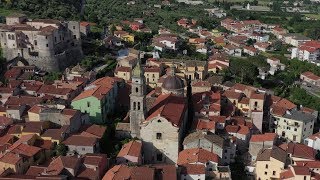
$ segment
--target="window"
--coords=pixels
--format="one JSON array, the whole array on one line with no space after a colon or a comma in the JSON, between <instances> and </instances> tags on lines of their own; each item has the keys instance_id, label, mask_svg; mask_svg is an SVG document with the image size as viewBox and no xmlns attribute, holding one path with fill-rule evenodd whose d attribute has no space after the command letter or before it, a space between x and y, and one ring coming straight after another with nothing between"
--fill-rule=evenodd
<instances>
[{"instance_id":1,"label":"window","mask_svg":"<svg viewBox=\"0 0 320 180\"><path fill-rule=\"evenodd\" d=\"M267 172L263 173L266 175L267 175Z\"/></svg>"},{"instance_id":2,"label":"window","mask_svg":"<svg viewBox=\"0 0 320 180\"><path fill-rule=\"evenodd\" d=\"M87 107L90 107L90 102L87 102Z\"/></svg>"},{"instance_id":3,"label":"window","mask_svg":"<svg viewBox=\"0 0 320 180\"><path fill-rule=\"evenodd\" d=\"M306 128L304 128L304 131L306 131Z\"/></svg>"},{"instance_id":4,"label":"window","mask_svg":"<svg viewBox=\"0 0 320 180\"><path fill-rule=\"evenodd\" d=\"M45 38L47 39L49 37L46 36Z\"/></svg>"},{"instance_id":5,"label":"window","mask_svg":"<svg viewBox=\"0 0 320 180\"><path fill-rule=\"evenodd\" d=\"M46 44L46 47L48 47L48 44Z\"/></svg>"},{"instance_id":6,"label":"window","mask_svg":"<svg viewBox=\"0 0 320 180\"><path fill-rule=\"evenodd\" d=\"M163 157L162 158L162 153L158 153L157 156L157 161L162 161Z\"/></svg>"},{"instance_id":7,"label":"window","mask_svg":"<svg viewBox=\"0 0 320 180\"><path fill-rule=\"evenodd\" d=\"M136 110L136 102L133 102L133 109Z\"/></svg>"},{"instance_id":8,"label":"window","mask_svg":"<svg viewBox=\"0 0 320 180\"><path fill-rule=\"evenodd\" d=\"M257 106L258 104L257 100L256 102L255 100L254 106Z\"/></svg>"},{"instance_id":9,"label":"window","mask_svg":"<svg viewBox=\"0 0 320 180\"><path fill-rule=\"evenodd\" d=\"M276 175L276 171L273 171L273 175Z\"/></svg>"},{"instance_id":10,"label":"window","mask_svg":"<svg viewBox=\"0 0 320 180\"><path fill-rule=\"evenodd\" d=\"M295 122L294 125L297 126L299 125L298 122Z\"/></svg>"},{"instance_id":11,"label":"window","mask_svg":"<svg viewBox=\"0 0 320 180\"><path fill-rule=\"evenodd\" d=\"M8 35L8 39L11 39L11 35L9 33Z\"/></svg>"},{"instance_id":12,"label":"window","mask_svg":"<svg viewBox=\"0 0 320 180\"><path fill-rule=\"evenodd\" d=\"M85 148L82 148L82 151L85 151Z\"/></svg>"},{"instance_id":13,"label":"window","mask_svg":"<svg viewBox=\"0 0 320 180\"><path fill-rule=\"evenodd\" d=\"M304 178L304 180L306 180L307 179L305 175Z\"/></svg>"},{"instance_id":14,"label":"window","mask_svg":"<svg viewBox=\"0 0 320 180\"><path fill-rule=\"evenodd\" d=\"M310 129L312 129L312 125L310 125Z\"/></svg>"},{"instance_id":15,"label":"window","mask_svg":"<svg viewBox=\"0 0 320 180\"><path fill-rule=\"evenodd\" d=\"M135 89L135 90L137 94L139 90L137 86Z\"/></svg>"},{"instance_id":16,"label":"window","mask_svg":"<svg viewBox=\"0 0 320 180\"><path fill-rule=\"evenodd\" d=\"M55 38L55 42L57 42L57 38L55 36L54 40Z\"/></svg>"},{"instance_id":17,"label":"window","mask_svg":"<svg viewBox=\"0 0 320 180\"><path fill-rule=\"evenodd\" d=\"M297 128L294 128L294 131L297 131Z\"/></svg>"},{"instance_id":18,"label":"window","mask_svg":"<svg viewBox=\"0 0 320 180\"><path fill-rule=\"evenodd\" d=\"M161 123L161 120L159 120L156 122Z\"/></svg>"},{"instance_id":19,"label":"window","mask_svg":"<svg viewBox=\"0 0 320 180\"><path fill-rule=\"evenodd\" d=\"M140 110L140 102L138 102L138 105L137 110Z\"/></svg>"},{"instance_id":20,"label":"window","mask_svg":"<svg viewBox=\"0 0 320 180\"><path fill-rule=\"evenodd\" d=\"M34 40L34 45L37 46L37 40Z\"/></svg>"},{"instance_id":21,"label":"window","mask_svg":"<svg viewBox=\"0 0 320 180\"><path fill-rule=\"evenodd\" d=\"M161 138L162 140L162 133L156 133L156 139L160 140Z\"/></svg>"},{"instance_id":22,"label":"window","mask_svg":"<svg viewBox=\"0 0 320 180\"><path fill-rule=\"evenodd\" d=\"M73 26L73 29L75 29L75 26Z\"/></svg>"},{"instance_id":23,"label":"window","mask_svg":"<svg viewBox=\"0 0 320 180\"><path fill-rule=\"evenodd\" d=\"M267 165L266 163L265 168L268 169L268 164Z\"/></svg>"},{"instance_id":24,"label":"window","mask_svg":"<svg viewBox=\"0 0 320 180\"><path fill-rule=\"evenodd\" d=\"M73 35L73 38L76 39L76 35Z\"/></svg>"}]
</instances>

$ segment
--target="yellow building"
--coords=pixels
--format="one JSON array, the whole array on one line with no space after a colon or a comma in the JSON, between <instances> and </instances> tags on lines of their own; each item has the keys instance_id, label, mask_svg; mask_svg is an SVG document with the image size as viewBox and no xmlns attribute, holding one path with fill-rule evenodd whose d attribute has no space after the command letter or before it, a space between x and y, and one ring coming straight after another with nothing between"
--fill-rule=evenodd
<instances>
[{"instance_id":1,"label":"yellow building","mask_svg":"<svg viewBox=\"0 0 320 180\"><path fill-rule=\"evenodd\" d=\"M127 42L134 42L134 40L135 36L130 34L128 34L123 36L120 38Z\"/></svg>"},{"instance_id":2,"label":"yellow building","mask_svg":"<svg viewBox=\"0 0 320 180\"><path fill-rule=\"evenodd\" d=\"M115 71L114 76L120 78L124 79L126 81L131 81L131 68L129 67L120 66L122 67L117 67Z\"/></svg>"},{"instance_id":3,"label":"yellow building","mask_svg":"<svg viewBox=\"0 0 320 180\"><path fill-rule=\"evenodd\" d=\"M212 34L214 37L218 37L222 36L222 34L219 30L215 29L212 30Z\"/></svg>"},{"instance_id":4,"label":"yellow building","mask_svg":"<svg viewBox=\"0 0 320 180\"><path fill-rule=\"evenodd\" d=\"M147 85L148 85L153 88L157 87L157 83L161 75L162 75L161 70L159 67L144 67L144 77L145 75Z\"/></svg>"},{"instance_id":5,"label":"yellow building","mask_svg":"<svg viewBox=\"0 0 320 180\"><path fill-rule=\"evenodd\" d=\"M287 155L285 151L280 148L276 146L271 147L273 148L263 149L258 153L256 163L256 167L255 171L256 177L257 180L263 180L280 179L280 174L284 169L286 165Z\"/></svg>"}]
</instances>

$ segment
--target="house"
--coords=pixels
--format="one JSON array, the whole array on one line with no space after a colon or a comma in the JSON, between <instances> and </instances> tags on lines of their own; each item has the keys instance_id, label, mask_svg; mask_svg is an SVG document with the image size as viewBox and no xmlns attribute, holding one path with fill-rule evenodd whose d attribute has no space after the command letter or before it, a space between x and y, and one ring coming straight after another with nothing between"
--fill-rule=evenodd
<instances>
[{"instance_id":1,"label":"house","mask_svg":"<svg viewBox=\"0 0 320 180\"><path fill-rule=\"evenodd\" d=\"M304 144L309 145L307 146L311 147L316 150L320 150L320 132L316 133L312 135L311 135L304 140Z\"/></svg>"},{"instance_id":2,"label":"house","mask_svg":"<svg viewBox=\"0 0 320 180\"><path fill-rule=\"evenodd\" d=\"M224 53L216 52L218 53L215 53L211 56L209 57L208 62L208 71L215 72L213 73L218 73L220 71L229 67L229 59L228 54Z\"/></svg>"},{"instance_id":3,"label":"house","mask_svg":"<svg viewBox=\"0 0 320 180\"><path fill-rule=\"evenodd\" d=\"M80 129L81 134L79 135L90 137L94 137L98 139L102 139L103 137L107 132L107 127L102 125L92 124L88 125L83 125Z\"/></svg>"},{"instance_id":4,"label":"house","mask_svg":"<svg viewBox=\"0 0 320 180\"><path fill-rule=\"evenodd\" d=\"M308 167L302 166L296 166L290 165L289 167L282 172L281 171L280 178L284 180L297 179L304 179L309 180L313 179L310 177L312 176L311 172L310 172Z\"/></svg>"},{"instance_id":5,"label":"house","mask_svg":"<svg viewBox=\"0 0 320 180\"><path fill-rule=\"evenodd\" d=\"M291 45L297 47L306 42L311 41L311 38L309 38L300 34L288 33L290 34L287 34L283 35L283 39L286 44L290 44Z\"/></svg>"},{"instance_id":6,"label":"house","mask_svg":"<svg viewBox=\"0 0 320 180\"><path fill-rule=\"evenodd\" d=\"M212 87L211 83L210 83L207 81L196 80L194 81L193 81L191 85L192 89L193 94L194 93L207 92L211 91L211 87Z\"/></svg>"},{"instance_id":7,"label":"house","mask_svg":"<svg viewBox=\"0 0 320 180\"><path fill-rule=\"evenodd\" d=\"M239 57L243 56L242 55L242 50L240 48L230 44L227 45L223 47L223 48L225 52L229 55Z\"/></svg>"},{"instance_id":8,"label":"house","mask_svg":"<svg viewBox=\"0 0 320 180\"><path fill-rule=\"evenodd\" d=\"M266 42L258 42L254 44L254 48L255 48L260 51L265 52L270 49L270 44Z\"/></svg>"},{"instance_id":9,"label":"house","mask_svg":"<svg viewBox=\"0 0 320 180\"><path fill-rule=\"evenodd\" d=\"M302 43L297 47L292 49L291 59L292 58L298 58L299 60L306 61L317 64L320 62L320 41L307 41L309 42Z\"/></svg>"},{"instance_id":10,"label":"house","mask_svg":"<svg viewBox=\"0 0 320 180\"><path fill-rule=\"evenodd\" d=\"M180 173L181 179L186 179L190 180L195 179L205 180L206 176L205 165L201 164L187 164L183 166Z\"/></svg>"},{"instance_id":11,"label":"house","mask_svg":"<svg viewBox=\"0 0 320 180\"><path fill-rule=\"evenodd\" d=\"M256 178L261 180L264 179L276 178L280 179L280 175L282 171L283 170L284 170L287 164L286 163L287 159L287 155L286 151L285 151L280 148L276 146L274 146L270 148L263 149L259 152L257 156L256 163L255 173L257 177Z\"/></svg>"},{"instance_id":12,"label":"house","mask_svg":"<svg viewBox=\"0 0 320 180\"><path fill-rule=\"evenodd\" d=\"M109 162L108 161L107 156L104 154L85 154L83 158L82 167L80 167L79 172L77 176L79 178L81 178L93 180L101 180L104 175L108 167Z\"/></svg>"},{"instance_id":13,"label":"house","mask_svg":"<svg viewBox=\"0 0 320 180\"><path fill-rule=\"evenodd\" d=\"M243 152L247 150L249 145L249 140L251 135L250 132L250 128L244 125L227 125L225 128L226 132L230 135L234 136L234 137L238 139L236 140L237 146L237 150L240 150L238 151Z\"/></svg>"},{"instance_id":14,"label":"house","mask_svg":"<svg viewBox=\"0 0 320 180\"><path fill-rule=\"evenodd\" d=\"M300 80L306 83L312 84L312 85L316 86L320 86L320 77L309 71L305 72L300 75Z\"/></svg>"},{"instance_id":15,"label":"house","mask_svg":"<svg viewBox=\"0 0 320 180\"><path fill-rule=\"evenodd\" d=\"M91 31L91 23L83 21L81 22L80 23L80 32L82 35L87 36Z\"/></svg>"},{"instance_id":16,"label":"house","mask_svg":"<svg viewBox=\"0 0 320 180\"><path fill-rule=\"evenodd\" d=\"M120 78L124 79L126 81L130 81L131 79L131 69L130 67L120 66L118 68L117 66L114 72L114 76Z\"/></svg>"},{"instance_id":17,"label":"house","mask_svg":"<svg viewBox=\"0 0 320 180\"><path fill-rule=\"evenodd\" d=\"M177 50L177 44L178 40L177 36L173 35L162 34L162 35L155 37L152 39L152 43L157 50L162 51L165 49L173 50Z\"/></svg>"},{"instance_id":18,"label":"house","mask_svg":"<svg viewBox=\"0 0 320 180\"><path fill-rule=\"evenodd\" d=\"M162 75L162 71L160 67L154 66L145 66L144 69L144 75L146 79L146 84L153 88L155 88L157 86L157 82L158 82L161 75Z\"/></svg>"},{"instance_id":19,"label":"house","mask_svg":"<svg viewBox=\"0 0 320 180\"><path fill-rule=\"evenodd\" d=\"M250 56L254 56L258 54L258 50L252 46L245 46L244 45L243 50L244 53L249 55Z\"/></svg>"},{"instance_id":20,"label":"house","mask_svg":"<svg viewBox=\"0 0 320 180\"><path fill-rule=\"evenodd\" d=\"M289 32L285 29L280 27L276 27L272 29L272 32L278 39L282 39L284 37L282 36L286 34Z\"/></svg>"},{"instance_id":21,"label":"house","mask_svg":"<svg viewBox=\"0 0 320 180\"><path fill-rule=\"evenodd\" d=\"M13 124L13 119L3 116L0 116L0 134L2 134L9 126Z\"/></svg>"},{"instance_id":22,"label":"house","mask_svg":"<svg viewBox=\"0 0 320 180\"><path fill-rule=\"evenodd\" d=\"M159 180L164 180L168 179L173 180L177 180L177 176L176 167L173 165L158 165L138 166L118 165L117 165L110 169L109 169L102 179L103 180L125 179L138 179Z\"/></svg>"},{"instance_id":23,"label":"house","mask_svg":"<svg viewBox=\"0 0 320 180\"><path fill-rule=\"evenodd\" d=\"M178 162L177 163L178 165L183 167L185 165L195 165L193 164L200 165L204 165L205 167L206 174L209 175L209 172L216 170L219 162L219 158L217 154L211 152L204 149L198 148L194 148L192 149L186 149L179 152Z\"/></svg>"},{"instance_id":24,"label":"house","mask_svg":"<svg viewBox=\"0 0 320 180\"><path fill-rule=\"evenodd\" d=\"M59 144L63 142L61 141L64 141L67 136L68 132L67 133L67 129L63 128L59 128L61 129L47 129L43 134L42 133L40 137L44 140L48 140L55 144Z\"/></svg>"},{"instance_id":25,"label":"house","mask_svg":"<svg viewBox=\"0 0 320 180\"><path fill-rule=\"evenodd\" d=\"M47 106L40 105L36 105L29 109L28 112L28 120L32 122L36 122L49 121L59 126L63 126L67 125L70 126L70 132L74 132L78 131L82 123L83 124L84 124L81 113L79 110L69 109L66 108L62 110L60 109L55 108L51 108Z\"/></svg>"},{"instance_id":26,"label":"house","mask_svg":"<svg viewBox=\"0 0 320 180\"><path fill-rule=\"evenodd\" d=\"M108 77L105 77L98 79L93 82L85 88L83 92L73 99L71 105L73 109L79 110L83 113L88 113L91 121L95 122L100 123L106 122L107 118L107 114L112 113L115 108L115 100L118 95L118 89L122 81L122 80L118 78Z\"/></svg>"},{"instance_id":27,"label":"house","mask_svg":"<svg viewBox=\"0 0 320 180\"><path fill-rule=\"evenodd\" d=\"M214 153L218 155L220 160L219 163L222 164L229 164L234 162L235 161L236 151L236 146L235 141L234 143L232 139L227 138L225 139L215 134L208 134L199 131L191 133L184 139L183 144L184 149L201 148L209 151Z\"/></svg>"},{"instance_id":28,"label":"house","mask_svg":"<svg viewBox=\"0 0 320 180\"><path fill-rule=\"evenodd\" d=\"M314 123L316 119L314 115L309 113L305 113L299 110L291 109L293 110L287 110L280 107L275 106L271 108L272 115L275 120L276 128L275 126L275 131L279 136L288 140L291 141L300 143L304 141L304 139L308 137L313 134Z\"/></svg>"},{"instance_id":29,"label":"house","mask_svg":"<svg viewBox=\"0 0 320 180\"><path fill-rule=\"evenodd\" d=\"M123 145L122 148L118 154L116 160L117 164L128 164L128 163L132 164L141 165L143 160L142 157L142 143L138 141L133 140Z\"/></svg>"},{"instance_id":30,"label":"house","mask_svg":"<svg viewBox=\"0 0 320 180\"><path fill-rule=\"evenodd\" d=\"M135 39L134 35L131 34L125 31L114 31L114 36L119 38L123 40L123 41L130 42L130 43L134 42L134 37Z\"/></svg>"},{"instance_id":31,"label":"house","mask_svg":"<svg viewBox=\"0 0 320 180\"><path fill-rule=\"evenodd\" d=\"M284 70L285 69L285 65L281 63L279 59L273 57L269 57L268 59L267 57L267 62L270 66L269 74L274 75L276 71L280 70Z\"/></svg>"},{"instance_id":32,"label":"house","mask_svg":"<svg viewBox=\"0 0 320 180\"><path fill-rule=\"evenodd\" d=\"M276 146L277 134L273 133L266 133L264 134L258 134L252 135L249 144L249 153L250 157L249 158L251 162L255 162L258 154L260 150L273 147L275 144Z\"/></svg>"},{"instance_id":33,"label":"house","mask_svg":"<svg viewBox=\"0 0 320 180\"><path fill-rule=\"evenodd\" d=\"M177 23L178 25L184 27L185 28L189 28L193 26L195 26L197 21L193 19L191 20L184 18L183 18L177 21Z\"/></svg>"},{"instance_id":34,"label":"house","mask_svg":"<svg viewBox=\"0 0 320 180\"><path fill-rule=\"evenodd\" d=\"M89 153L98 153L100 149L99 143L97 138L78 135L73 135L69 137L62 143L65 144L68 148L68 153L71 154L78 154L83 155Z\"/></svg>"},{"instance_id":35,"label":"house","mask_svg":"<svg viewBox=\"0 0 320 180\"><path fill-rule=\"evenodd\" d=\"M290 159L291 162L302 161L312 161L316 160L315 158L317 151L314 149L304 144L290 142L288 143L287 143L279 145L279 147L285 151Z\"/></svg>"},{"instance_id":36,"label":"house","mask_svg":"<svg viewBox=\"0 0 320 180\"><path fill-rule=\"evenodd\" d=\"M50 163L43 173L45 175L65 175L69 176L74 177L78 174L80 166L81 166L81 159L75 156L60 156L56 158L51 162Z\"/></svg>"},{"instance_id":37,"label":"house","mask_svg":"<svg viewBox=\"0 0 320 180\"><path fill-rule=\"evenodd\" d=\"M269 41L269 35L265 34L256 33L252 33L249 37L252 39L256 40L256 42L258 42L265 43Z\"/></svg>"},{"instance_id":38,"label":"house","mask_svg":"<svg viewBox=\"0 0 320 180\"><path fill-rule=\"evenodd\" d=\"M220 116L221 106L221 94L218 92L216 93L212 91L211 90L209 91L198 93L193 94L192 99L193 99L195 116L198 117L205 117Z\"/></svg>"}]
</instances>

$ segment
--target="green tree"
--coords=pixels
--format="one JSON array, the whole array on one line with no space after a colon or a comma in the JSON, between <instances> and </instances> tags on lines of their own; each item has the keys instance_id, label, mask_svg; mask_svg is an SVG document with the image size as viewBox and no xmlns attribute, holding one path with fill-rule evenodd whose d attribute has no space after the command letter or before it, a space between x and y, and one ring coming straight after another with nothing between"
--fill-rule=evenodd
<instances>
[{"instance_id":1,"label":"green tree","mask_svg":"<svg viewBox=\"0 0 320 180\"><path fill-rule=\"evenodd\" d=\"M67 146L66 146L63 144L57 144L55 147L55 155L58 156L65 156L67 152Z\"/></svg>"}]
</instances>

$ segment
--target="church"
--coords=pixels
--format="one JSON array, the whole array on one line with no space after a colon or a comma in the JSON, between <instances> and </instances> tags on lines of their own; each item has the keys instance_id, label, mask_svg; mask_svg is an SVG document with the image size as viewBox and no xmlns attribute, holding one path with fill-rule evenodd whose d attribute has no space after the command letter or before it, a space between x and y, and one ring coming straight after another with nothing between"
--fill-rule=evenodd
<instances>
[{"instance_id":1,"label":"church","mask_svg":"<svg viewBox=\"0 0 320 180\"><path fill-rule=\"evenodd\" d=\"M178 155L179 152L182 148L182 144L186 131L187 120L188 118L187 98L185 98L185 86L183 80L175 74L175 66L171 67L171 70L164 80L161 86L161 94L157 97L148 111L146 105L146 84L143 69L139 61L132 72L132 91L130 97L130 126L131 136L139 138L143 141L143 153L145 163L166 163L173 164L177 163Z\"/></svg>"}]
</instances>

